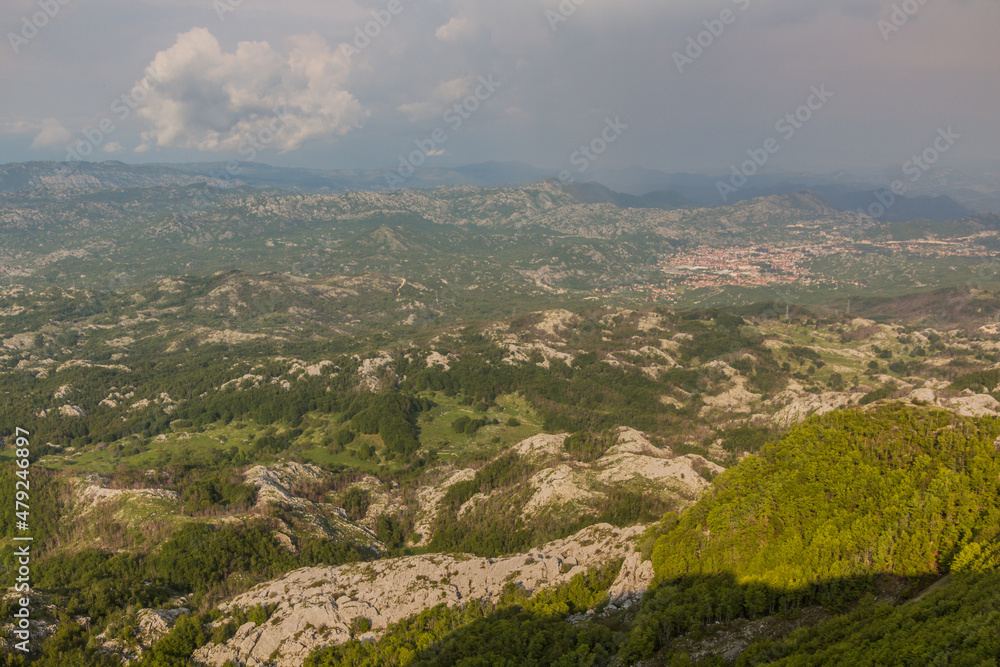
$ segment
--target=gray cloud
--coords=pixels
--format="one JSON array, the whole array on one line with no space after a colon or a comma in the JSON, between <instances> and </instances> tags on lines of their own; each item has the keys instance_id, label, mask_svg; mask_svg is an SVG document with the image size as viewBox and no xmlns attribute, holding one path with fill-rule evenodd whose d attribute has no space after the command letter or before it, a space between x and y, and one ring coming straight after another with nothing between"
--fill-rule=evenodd
<instances>
[{"instance_id":1,"label":"gray cloud","mask_svg":"<svg viewBox=\"0 0 1000 667\"><path fill-rule=\"evenodd\" d=\"M801 104L810 86L826 83L838 96L774 158L773 168L880 168L904 158L942 123L961 127L970 139L948 156L952 160L987 158L1000 153L1000 136L994 116L1000 102L1000 47L993 33L1000 20L997 0L932 0L886 42L876 24L903 0L843 0L828 4L798 0L619 0L584 0L553 30L545 11L558 11L562 0L517 0L479 4L456 0L400 0L403 9L361 52L343 60L343 48L390 0L247 0L221 21L208 1L191 0L94 0L74 4L20 55L0 54L0 91L27 91L4 98L0 111L0 151L11 160L61 156L37 138L42 118L52 118L76 133L93 126L116 97L129 90L146 65L159 61L169 72L141 109L115 132L114 141L127 148L146 142L145 160L217 159L266 127L275 106L288 105L296 117L273 143L272 162L323 167L386 167L442 122L442 116L480 76L494 75L504 85L449 139L446 152L427 162L441 165L497 159L518 159L558 168L613 115L629 121L630 131L603 156L596 168L636 165L672 170L727 169L730 164L773 132L774 120ZM738 16L681 75L671 56L728 8ZM0 5L0 26L16 25L20 16ZM17 0L18 12L33 3Z\"/></svg>"},{"instance_id":2,"label":"gray cloud","mask_svg":"<svg viewBox=\"0 0 1000 667\"><path fill-rule=\"evenodd\" d=\"M315 35L290 37L288 55L280 54L265 41L239 43L234 51L226 53L208 29L196 28L179 36L173 46L157 54L148 67L159 82L137 113L150 124L142 136L145 145L191 148L203 151L232 151L247 143L249 139L283 126L273 139L274 147L284 152L300 148L305 141L342 135L360 126L366 114L358 100L343 88L349 68L349 61L342 52L331 50L323 39ZM275 118L292 117L291 123L275 123Z\"/></svg>"},{"instance_id":3,"label":"gray cloud","mask_svg":"<svg viewBox=\"0 0 1000 667\"><path fill-rule=\"evenodd\" d=\"M60 121L54 118L46 118L41 122L41 126L31 144L31 148L60 148L66 145L72 137L72 133L68 129L64 127Z\"/></svg>"}]
</instances>

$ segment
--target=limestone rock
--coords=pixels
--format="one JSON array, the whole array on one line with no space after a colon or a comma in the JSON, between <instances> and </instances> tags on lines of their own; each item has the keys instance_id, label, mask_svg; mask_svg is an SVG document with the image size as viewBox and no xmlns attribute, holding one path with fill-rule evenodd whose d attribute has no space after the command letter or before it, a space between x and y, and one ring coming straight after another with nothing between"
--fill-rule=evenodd
<instances>
[{"instance_id":1,"label":"limestone rock","mask_svg":"<svg viewBox=\"0 0 1000 667\"><path fill-rule=\"evenodd\" d=\"M60 407L59 412L61 416L69 418L80 417L86 417L86 412L78 406L66 404Z\"/></svg>"},{"instance_id":2,"label":"limestone rock","mask_svg":"<svg viewBox=\"0 0 1000 667\"><path fill-rule=\"evenodd\" d=\"M349 640L351 620L359 616L371 620L373 638L384 632L387 626L441 603L453 606L477 599L496 601L509 582L532 592L567 582L574 576L618 558L628 559L631 569L618 588L621 592L635 591L642 587L646 570L635 559L631 540L645 532L643 527L618 529L604 523L588 528L567 539L553 542L531 553L496 559L457 555L421 555L333 567L303 568L256 587L219 607L224 612L261 605L278 605L267 623L262 626L247 622L226 644L203 647L192 656L197 661L220 667L228 660L247 667L268 665L276 654L276 667L298 667L316 647Z\"/></svg>"},{"instance_id":3,"label":"limestone rock","mask_svg":"<svg viewBox=\"0 0 1000 667\"><path fill-rule=\"evenodd\" d=\"M626 600L638 601L650 587L655 575L651 561L643 560L639 552L633 552L626 557L618 576L608 591L610 604L620 605Z\"/></svg>"},{"instance_id":4,"label":"limestone rock","mask_svg":"<svg viewBox=\"0 0 1000 667\"><path fill-rule=\"evenodd\" d=\"M986 394L979 394L971 396L957 398L950 401L950 406L958 415L971 417L996 416L1000 411L1000 403L993 396Z\"/></svg>"},{"instance_id":5,"label":"limestone rock","mask_svg":"<svg viewBox=\"0 0 1000 667\"><path fill-rule=\"evenodd\" d=\"M185 608L177 608L179 609L163 610L143 609L139 611L137 615L140 643L147 649L151 647L171 630L179 617L190 612Z\"/></svg>"}]
</instances>

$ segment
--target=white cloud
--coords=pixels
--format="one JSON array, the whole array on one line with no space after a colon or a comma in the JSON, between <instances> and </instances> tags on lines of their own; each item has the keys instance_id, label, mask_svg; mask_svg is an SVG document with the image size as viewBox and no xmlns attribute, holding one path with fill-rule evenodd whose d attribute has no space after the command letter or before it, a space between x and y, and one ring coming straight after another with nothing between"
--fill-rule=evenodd
<instances>
[{"instance_id":1,"label":"white cloud","mask_svg":"<svg viewBox=\"0 0 1000 667\"><path fill-rule=\"evenodd\" d=\"M0 134L24 134L37 133L39 129L39 125L36 123L32 123L25 121L0 121Z\"/></svg>"},{"instance_id":2,"label":"white cloud","mask_svg":"<svg viewBox=\"0 0 1000 667\"><path fill-rule=\"evenodd\" d=\"M457 41L472 36L475 30L473 22L467 18L454 17L447 23L439 27L436 31L435 35L438 40L445 41Z\"/></svg>"},{"instance_id":3,"label":"white cloud","mask_svg":"<svg viewBox=\"0 0 1000 667\"><path fill-rule=\"evenodd\" d=\"M424 101L408 103L399 106L397 110L409 116L411 121L425 120L439 116L458 100L468 95L472 88L475 77L461 77L440 83Z\"/></svg>"},{"instance_id":4,"label":"white cloud","mask_svg":"<svg viewBox=\"0 0 1000 667\"><path fill-rule=\"evenodd\" d=\"M102 148L103 151L109 153L116 153L121 152L125 150L123 146L119 142L115 141L112 141L105 144Z\"/></svg>"},{"instance_id":5,"label":"white cloud","mask_svg":"<svg viewBox=\"0 0 1000 667\"><path fill-rule=\"evenodd\" d=\"M240 42L233 53L225 53L218 41L206 28L196 28L179 36L173 46L157 54L149 67L157 73L158 83L138 113L151 126L142 134L142 148L171 146L210 151L242 151L252 140L283 151L295 150L310 140L343 135L360 126L367 114L355 97L343 88L349 72L349 62L340 50L332 51L323 39L315 35L290 37L288 56L275 51L267 42Z\"/></svg>"},{"instance_id":6,"label":"white cloud","mask_svg":"<svg viewBox=\"0 0 1000 667\"><path fill-rule=\"evenodd\" d=\"M68 129L63 126L61 122L53 118L47 118L42 121L40 130L30 145L31 149L48 148L63 148L72 138L72 134Z\"/></svg>"}]
</instances>

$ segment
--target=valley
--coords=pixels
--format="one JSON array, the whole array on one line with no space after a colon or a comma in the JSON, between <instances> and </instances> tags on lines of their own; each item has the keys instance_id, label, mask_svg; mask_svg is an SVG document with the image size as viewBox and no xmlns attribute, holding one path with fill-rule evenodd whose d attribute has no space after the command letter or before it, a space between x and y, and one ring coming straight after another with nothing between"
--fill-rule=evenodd
<instances>
[{"instance_id":1,"label":"valley","mask_svg":"<svg viewBox=\"0 0 1000 667\"><path fill-rule=\"evenodd\" d=\"M654 210L581 203L550 182L522 188L311 196L236 191L196 216L154 212L182 201L183 191L157 189L73 194L61 205L18 194L4 202L6 281L0 300L0 419L3 433L31 431L35 554L32 631L41 648L32 663L243 666L456 664L474 655L554 665L571 653L590 664L788 664L821 644L833 662L847 660L831 639L922 613L946 618L994 603L976 592L995 575L1000 418L1000 304L992 251L998 228L994 215L942 223L886 224L829 209L814 195L761 199L721 209ZM9 437L0 453L0 493L13 505L15 452ZM889 629L881 639L852 640L873 656L900 641ZM953 640L943 628L922 644L929 662ZM976 633L994 621L986 610L962 622ZM986 656L986 639L961 655ZM0 527L10 537L17 527L6 515Z\"/></svg>"},{"instance_id":2,"label":"valley","mask_svg":"<svg viewBox=\"0 0 1000 667\"><path fill-rule=\"evenodd\" d=\"M0 6L6 44L0 53L0 281L0 667L998 667L1000 663L1000 79L997 0L802 3L769 1L672 2L323 0L5 0Z\"/></svg>"}]
</instances>

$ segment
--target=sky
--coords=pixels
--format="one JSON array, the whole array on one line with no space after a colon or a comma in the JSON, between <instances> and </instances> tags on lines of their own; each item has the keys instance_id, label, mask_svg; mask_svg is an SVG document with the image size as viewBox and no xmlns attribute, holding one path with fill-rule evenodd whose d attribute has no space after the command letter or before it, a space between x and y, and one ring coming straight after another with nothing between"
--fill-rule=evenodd
<instances>
[{"instance_id":1,"label":"sky","mask_svg":"<svg viewBox=\"0 0 1000 667\"><path fill-rule=\"evenodd\" d=\"M725 171L754 157L765 169L873 173L891 170L930 149L943 131L953 138L941 160L957 167L1000 158L1000 0L507 0L495 2L438 0L2 0L0 16L0 163L74 158L136 162L207 162L248 161L323 169L441 167L495 160L522 160L543 168L573 170L637 166L674 172Z\"/></svg>"}]
</instances>

